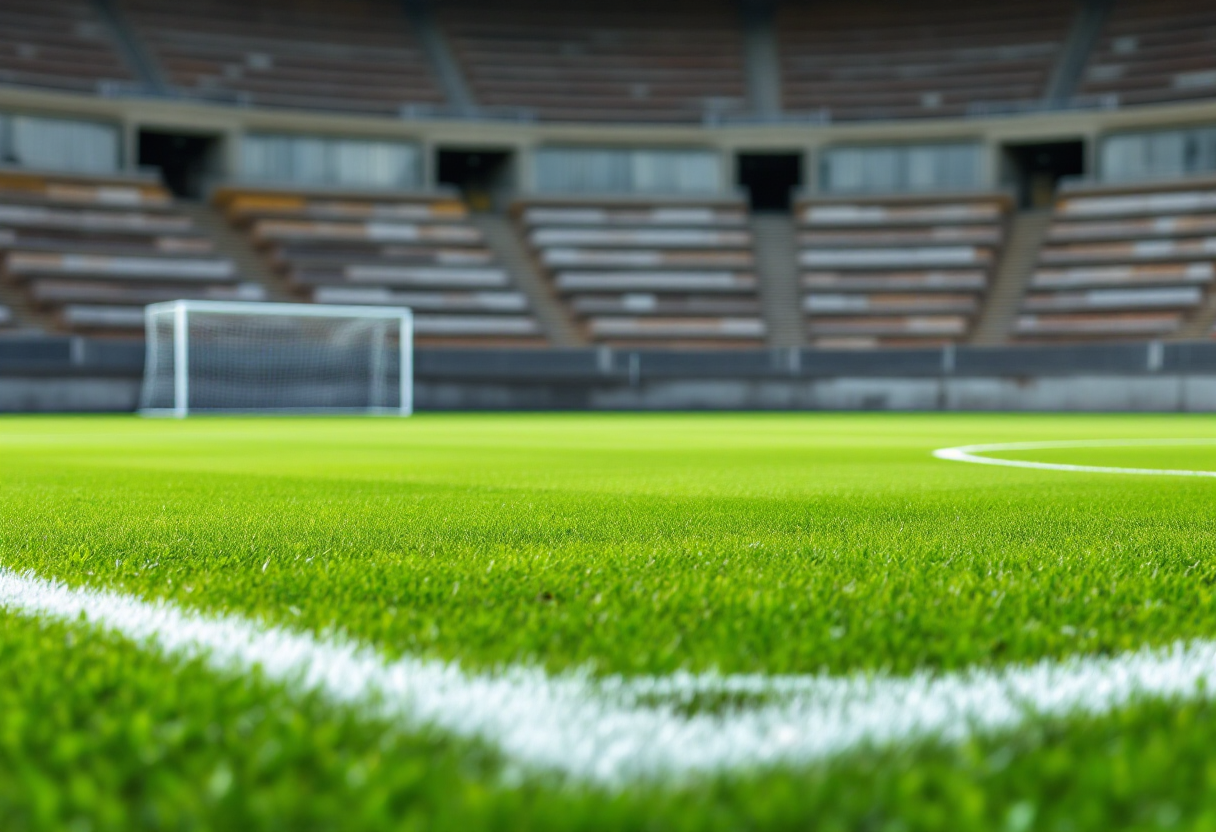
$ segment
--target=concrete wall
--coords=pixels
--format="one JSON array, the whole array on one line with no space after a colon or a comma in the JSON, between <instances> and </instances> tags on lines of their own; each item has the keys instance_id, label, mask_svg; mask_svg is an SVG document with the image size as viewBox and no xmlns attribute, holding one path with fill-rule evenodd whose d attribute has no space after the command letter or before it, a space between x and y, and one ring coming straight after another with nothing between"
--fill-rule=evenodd
<instances>
[{"instance_id":1,"label":"concrete wall","mask_svg":"<svg viewBox=\"0 0 1216 832\"><path fill-rule=\"evenodd\" d=\"M635 386L624 385L565 388L552 385L514 385L483 383L420 383L416 391L420 409L469 410L494 409L693 410L823 410L1193 412L1216 412L1216 375L1143 377L1089 376L1050 378L980 378L950 379L848 378L787 381L705 380L646 381Z\"/></svg>"},{"instance_id":2,"label":"concrete wall","mask_svg":"<svg viewBox=\"0 0 1216 832\"><path fill-rule=\"evenodd\" d=\"M0 377L0 413L65 412L129 412L137 408L140 382L138 378L38 377Z\"/></svg>"},{"instance_id":3,"label":"concrete wall","mask_svg":"<svg viewBox=\"0 0 1216 832\"><path fill-rule=\"evenodd\" d=\"M464 410L636 410L864 410L1155 411L1216 412L1216 342L1144 342L1119 344L852 351L790 349L684 352L593 349L547 350L419 350L416 355L416 401L419 409ZM0 340L0 412L129 411L137 407L144 347L140 343L46 336Z\"/></svg>"},{"instance_id":4,"label":"concrete wall","mask_svg":"<svg viewBox=\"0 0 1216 832\"><path fill-rule=\"evenodd\" d=\"M809 159L827 146L862 142L891 143L971 140L986 144L989 185L996 186L1002 145L1064 140L1085 140L1092 154L1093 140L1108 131L1216 123L1216 100L1114 109L1073 110L1011 115L874 122L675 125L578 124L390 118L207 104L178 99L114 98L39 90L0 87L0 111L98 119L120 125L127 149L125 164L132 169L136 136L142 128L213 135L222 139L225 175L236 174L238 141L245 132L262 131L407 139L418 142L425 152L440 147L496 148L520 153L520 190L526 186L531 149L546 144L585 144L595 146L664 146L705 147L720 151L729 170L736 152L804 152ZM814 164L803 166L813 180Z\"/></svg>"},{"instance_id":5,"label":"concrete wall","mask_svg":"<svg viewBox=\"0 0 1216 832\"><path fill-rule=\"evenodd\" d=\"M1027 378L841 378L806 380L648 380L632 386L626 383L584 385L552 382L420 381L415 389L418 410L809 410L1193 412L1216 412L1216 374L1206 375L1116 376L1075 376ZM0 378L0 412L130 412L138 406L139 381L133 378L6 378Z\"/></svg>"}]
</instances>

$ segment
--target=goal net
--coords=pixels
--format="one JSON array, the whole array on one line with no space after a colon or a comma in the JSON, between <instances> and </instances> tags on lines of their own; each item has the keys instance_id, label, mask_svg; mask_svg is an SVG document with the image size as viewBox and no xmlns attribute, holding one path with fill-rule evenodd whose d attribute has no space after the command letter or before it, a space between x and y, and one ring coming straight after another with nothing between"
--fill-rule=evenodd
<instances>
[{"instance_id":1,"label":"goal net","mask_svg":"<svg viewBox=\"0 0 1216 832\"><path fill-rule=\"evenodd\" d=\"M142 413L183 417L192 413L245 412L323 412L409 415L412 411L412 317L409 309L281 303L223 302L180 300L146 306L146 365L141 397Z\"/></svg>"}]
</instances>

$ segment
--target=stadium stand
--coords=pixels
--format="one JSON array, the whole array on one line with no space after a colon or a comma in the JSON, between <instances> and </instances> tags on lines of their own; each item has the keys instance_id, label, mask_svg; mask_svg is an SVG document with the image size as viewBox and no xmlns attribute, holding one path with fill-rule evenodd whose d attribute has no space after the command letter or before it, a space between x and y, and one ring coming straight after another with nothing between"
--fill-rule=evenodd
<instances>
[{"instance_id":1,"label":"stadium stand","mask_svg":"<svg viewBox=\"0 0 1216 832\"><path fill-rule=\"evenodd\" d=\"M101 80L130 80L131 74L117 53L106 28L87 0L6 0L0 7L0 83L95 93Z\"/></svg>"},{"instance_id":2,"label":"stadium stand","mask_svg":"<svg viewBox=\"0 0 1216 832\"><path fill-rule=\"evenodd\" d=\"M543 119L589 121L700 121L706 114L743 109L746 94L742 39L737 10L732 3L680 0L659 6L639 0L602 4L577 4L551 0L542 3L506 4L485 0L447 0L437 5L437 15L479 103L490 107L524 107Z\"/></svg>"},{"instance_id":3,"label":"stadium stand","mask_svg":"<svg viewBox=\"0 0 1216 832\"><path fill-rule=\"evenodd\" d=\"M1125 187L1093 187L1068 189L1058 198L1052 223L1015 328L1017 340L1060 340L1165 337L1177 334L1187 319L1200 307L1216 273L1216 181L1209 179Z\"/></svg>"},{"instance_id":4,"label":"stadium stand","mask_svg":"<svg viewBox=\"0 0 1216 832\"><path fill-rule=\"evenodd\" d=\"M546 120L650 122L686 122L750 110L744 28L737 3L672 0L657 5L637 0L599 6L547 0L505 5L487 0L443 0L433 5L439 39L450 47L479 111L524 111ZM775 28L782 103L789 113L823 113L834 121L952 116L1041 102L1067 39L1076 6L1047 0L971 5L944 0L910 4L889 0L777 3ZM120 12L121 30L147 52L177 94L249 105L395 115L410 108L441 111L451 108L425 45L402 1L362 0L334 5L305 0L209 0L188 4L143 0L111 0ZM1106 22L1078 93L1082 98L1126 105L1211 98L1216 92L1216 9L1195 0L1118 0ZM0 83L87 92L135 80L110 26L89 0L8 0L0 10Z\"/></svg>"},{"instance_id":5,"label":"stadium stand","mask_svg":"<svg viewBox=\"0 0 1216 832\"><path fill-rule=\"evenodd\" d=\"M777 27L784 84L784 104L789 111L825 111L833 121L866 119L936 117L965 114L969 108L988 103L1032 102L1043 97L1053 64L1067 33L1074 12L1071 4L1040 0L1006 4L962 4L940 0L910 4L889 0L861 0L831 3L786 3L779 5Z\"/></svg>"},{"instance_id":6,"label":"stadium stand","mask_svg":"<svg viewBox=\"0 0 1216 832\"><path fill-rule=\"evenodd\" d=\"M479 230L469 222L464 204L457 198L440 194L411 195L355 192L255 188L231 186L217 190L212 201L267 255L298 298L325 303L367 305L404 305L415 310L415 336L420 345L487 345L543 346L545 342L527 301L489 251Z\"/></svg>"},{"instance_id":7,"label":"stadium stand","mask_svg":"<svg viewBox=\"0 0 1216 832\"><path fill-rule=\"evenodd\" d=\"M261 297L282 291L301 301L410 304L418 310L421 343L542 345L554 318L581 343L699 346L782 344L873 347L963 342L980 336L977 320L1007 246L1009 201L996 194L806 198L794 208L800 318L773 314L772 273L785 272L783 310L793 310L787 213L781 262L761 275L747 209L736 198L529 197L492 216L536 278L527 281L458 200L434 193L224 188L213 210L176 203L159 183L137 176L52 175L0 168L1 326L40 324L77 331L135 332L139 304L171 297ZM207 0L189 5L147 0L11 0L0 7L0 84L120 96L149 92L131 81L131 41L174 89L160 92L268 108L294 107L391 116L455 112L436 71L436 41L470 95L463 115L494 117L496 109L522 109L545 121L582 121L640 128L609 143L617 155L646 140L647 122L695 123L722 114L750 115L756 100L751 18L732 0L572 4L549 0L507 5L481 0L437 0L426 5L394 0ZM1043 0L998 4L866 0L801 3L789 0L764 15L773 89L782 84L783 119L820 111L834 121L976 115L1043 102L1051 79L1071 52L1078 68L1090 57L1077 97L1130 105L1216 99L1216 9L1198 0L1119 0L1093 24L1084 49L1073 49L1077 5ZM1034 236L990 341L1190 337L1206 328L1216 241L1215 184L1192 178L1175 184L1068 187L1059 198L1041 252ZM132 116L65 113L18 103L0 116L0 148L8 165L20 159L10 134L78 161L93 132L106 132L94 171L161 163L144 150L162 129ZM306 115L276 114L286 125L282 137L242 122L232 153L229 135L206 136L208 176L254 176L240 164L259 140L282 158L289 152L269 142L315 139ZM418 182L429 181L465 139L435 138L432 124L397 142L417 157ZM1114 128L1099 121L1086 135L1108 181L1139 175L1109 149L1117 134L1146 130L1135 119ZM542 190L536 160L566 125L524 125L517 175ZM1211 169L1210 142L1196 151L1189 140L1170 143L1181 173ZM844 144L806 154L800 145L781 152L819 164L818 187L832 193L824 165ZM975 137L968 144L978 159L992 149L1006 162L1013 142ZM715 140L702 150L706 169L726 170L716 155L742 152ZM1172 130L1206 135L1212 118L1201 111ZM854 125L858 146L878 147L879 135ZM500 205L515 195L505 173ZM238 235L245 254L233 259L230 242Z\"/></svg>"},{"instance_id":8,"label":"stadium stand","mask_svg":"<svg viewBox=\"0 0 1216 832\"><path fill-rule=\"evenodd\" d=\"M585 330L586 339L597 343L678 346L758 346L767 332L761 312L751 233L746 224L746 207L739 199L690 199L682 201L644 198L535 198L517 204L516 213L544 271L551 277L553 288Z\"/></svg>"},{"instance_id":9,"label":"stadium stand","mask_svg":"<svg viewBox=\"0 0 1216 832\"><path fill-rule=\"evenodd\" d=\"M1092 58L1081 90L1083 94L1111 96L1119 105L1127 105L1211 98L1216 92L1216 7L1209 3L1180 0L1117 0L1100 44Z\"/></svg>"},{"instance_id":10,"label":"stadium stand","mask_svg":"<svg viewBox=\"0 0 1216 832\"><path fill-rule=\"evenodd\" d=\"M136 333L143 331L143 307L146 303L181 298L263 300L262 286L240 282L232 262L215 254L211 241L198 233L189 219L176 211L171 195L154 180L143 178L67 177L10 170L0 171L0 238L5 278L23 289L33 306L48 313L56 326L77 332Z\"/></svg>"},{"instance_id":11,"label":"stadium stand","mask_svg":"<svg viewBox=\"0 0 1216 832\"><path fill-rule=\"evenodd\" d=\"M813 345L828 347L863 347L921 345L961 341L971 332L1002 244L1010 198L999 194L975 195L810 199L797 205L804 310L809 318L809 336Z\"/></svg>"},{"instance_id":12,"label":"stadium stand","mask_svg":"<svg viewBox=\"0 0 1216 832\"><path fill-rule=\"evenodd\" d=\"M383 0L366 0L329 4L291 0L205 0L193 3L166 3L159 0L123 0L127 20L159 62L173 85L188 95L265 107L304 108L397 115L405 104L437 104L443 99L400 3Z\"/></svg>"}]
</instances>

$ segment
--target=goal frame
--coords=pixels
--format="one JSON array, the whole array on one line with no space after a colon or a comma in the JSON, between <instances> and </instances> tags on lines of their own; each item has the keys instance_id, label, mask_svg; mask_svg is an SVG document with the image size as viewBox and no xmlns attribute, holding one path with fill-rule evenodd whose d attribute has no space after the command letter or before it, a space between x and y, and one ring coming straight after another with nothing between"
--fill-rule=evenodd
<instances>
[{"instance_id":1,"label":"goal frame","mask_svg":"<svg viewBox=\"0 0 1216 832\"><path fill-rule=\"evenodd\" d=\"M409 416L413 414L413 312L408 307L394 307L243 301L216 301L183 299L150 304L145 307L145 362L140 411L141 415L180 418L189 417L189 317L191 312L254 316L332 318L370 318L399 321L399 363L400 405L396 408L334 408L232 409L207 411L217 413L272 413L277 415L330 413ZM154 408L146 406L150 396L151 374L157 362L158 340L155 329L157 316L171 312L173 324L173 408Z\"/></svg>"}]
</instances>

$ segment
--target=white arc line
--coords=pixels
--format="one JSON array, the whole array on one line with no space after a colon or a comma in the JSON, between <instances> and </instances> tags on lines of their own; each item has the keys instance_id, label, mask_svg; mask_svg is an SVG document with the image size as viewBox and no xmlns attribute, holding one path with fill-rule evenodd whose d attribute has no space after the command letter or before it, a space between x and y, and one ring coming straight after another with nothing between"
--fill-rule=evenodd
<instances>
[{"instance_id":1,"label":"white arc line","mask_svg":"<svg viewBox=\"0 0 1216 832\"><path fill-rule=\"evenodd\" d=\"M1216 439L1131 439L1127 440L1085 440L1022 442L961 446L934 450L932 456L943 460L1012 467L1076 472L1168 476L1216 477L1216 471L1177 469L1160 469L1098 466L1002 459L977 455L992 452L1051 449L1153 446L1191 446L1216 444Z\"/></svg>"},{"instance_id":2,"label":"white arc line","mask_svg":"<svg viewBox=\"0 0 1216 832\"><path fill-rule=\"evenodd\" d=\"M885 676L724 676L713 674L677 674L667 677L595 679L585 672L550 676L538 668L514 667L491 673L471 673L450 662L410 658L388 661L370 647L335 637L322 638L233 616L213 616L110 591L80 588L0 568L0 607L25 616L84 623L122 636L171 658L199 657L220 673L246 674L257 666L266 680L412 728L433 726L457 736L490 742L510 761L532 770L563 773L577 780L614 788L633 782L821 762L856 750L921 740L955 742L974 735L1014 729L1033 718L1104 714L1147 697L1209 698L1216 690L1216 642L1195 642L1101 658L1076 658L1007 668L898 678ZM681 712L679 706L701 693L766 694L767 701L714 714Z\"/></svg>"}]
</instances>

